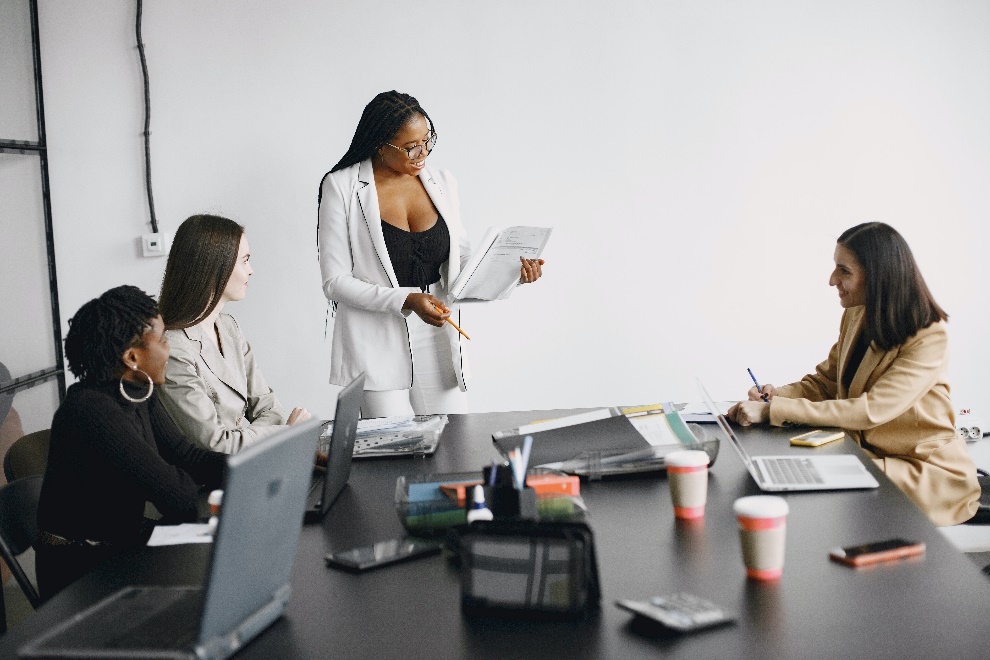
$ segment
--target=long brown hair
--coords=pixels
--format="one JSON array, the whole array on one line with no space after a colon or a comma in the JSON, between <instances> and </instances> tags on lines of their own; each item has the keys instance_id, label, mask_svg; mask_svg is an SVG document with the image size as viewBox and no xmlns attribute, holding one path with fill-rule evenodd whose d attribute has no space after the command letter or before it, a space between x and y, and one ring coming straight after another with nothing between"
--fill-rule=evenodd
<instances>
[{"instance_id":1,"label":"long brown hair","mask_svg":"<svg viewBox=\"0 0 990 660\"><path fill-rule=\"evenodd\" d=\"M158 304L166 329L179 329L191 327L207 318L219 302L235 266L241 238L244 232L244 227L230 219L213 215L202 214L189 217L180 226L175 235L169 254Z\"/></svg>"},{"instance_id":2,"label":"long brown hair","mask_svg":"<svg viewBox=\"0 0 990 660\"><path fill-rule=\"evenodd\" d=\"M906 241L893 227L881 222L868 222L848 229L836 241L852 252L865 271L866 307L865 330L868 339L885 351L900 345L920 330L940 320L947 320L948 315L936 302L929 290Z\"/></svg>"}]
</instances>

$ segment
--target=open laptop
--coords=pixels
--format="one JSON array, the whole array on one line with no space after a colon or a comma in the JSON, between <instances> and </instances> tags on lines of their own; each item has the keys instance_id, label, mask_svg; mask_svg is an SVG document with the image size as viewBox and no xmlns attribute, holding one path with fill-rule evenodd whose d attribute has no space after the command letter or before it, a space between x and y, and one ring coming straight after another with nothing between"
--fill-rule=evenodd
<instances>
[{"instance_id":1,"label":"open laptop","mask_svg":"<svg viewBox=\"0 0 990 660\"><path fill-rule=\"evenodd\" d=\"M280 617L287 604L291 590L289 582L301 528L306 494L320 421L312 420L290 427L228 458L224 479L224 497L204 587L135 586L122 589L19 649L20 657L72 658L193 658L223 659L232 655Z\"/></svg>"},{"instance_id":2,"label":"open laptop","mask_svg":"<svg viewBox=\"0 0 990 660\"><path fill-rule=\"evenodd\" d=\"M307 502L305 516L305 522L317 522L323 518L346 484L350 474L357 429L363 397L363 388L365 377L363 372L339 392L337 400L332 432L326 454L328 458L325 472L313 475Z\"/></svg>"},{"instance_id":3,"label":"open laptop","mask_svg":"<svg viewBox=\"0 0 990 660\"><path fill-rule=\"evenodd\" d=\"M773 492L878 488L879 484L863 465L859 457L850 454L802 457L792 455L772 456L750 456L721 412L714 403L699 379L698 384L705 403L759 487L764 491Z\"/></svg>"}]
</instances>

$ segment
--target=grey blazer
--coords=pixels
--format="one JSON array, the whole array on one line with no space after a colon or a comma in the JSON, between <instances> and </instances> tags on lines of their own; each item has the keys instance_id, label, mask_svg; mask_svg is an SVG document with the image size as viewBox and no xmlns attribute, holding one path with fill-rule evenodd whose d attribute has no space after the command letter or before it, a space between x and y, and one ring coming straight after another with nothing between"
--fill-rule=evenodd
<instances>
[{"instance_id":1,"label":"grey blazer","mask_svg":"<svg viewBox=\"0 0 990 660\"><path fill-rule=\"evenodd\" d=\"M234 318L227 314L220 314L217 320L223 354L199 326L165 332L171 348L166 370L166 383L160 387L160 398L176 424L191 441L198 442L209 449L230 454L256 442L285 426L287 415L256 365L252 350Z\"/></svg>"}]
</instances>

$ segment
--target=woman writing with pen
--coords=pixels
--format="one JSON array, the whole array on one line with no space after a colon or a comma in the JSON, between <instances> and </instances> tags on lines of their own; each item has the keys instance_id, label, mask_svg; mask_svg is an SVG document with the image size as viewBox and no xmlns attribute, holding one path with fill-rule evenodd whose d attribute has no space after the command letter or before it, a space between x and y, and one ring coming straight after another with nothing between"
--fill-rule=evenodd
<instances>
[{"instance_id":1,"label":"woman writing with pen","mask_svg":"<svg viewBox=\"0 0 990 660\"><path fill-rule=\"evenodd\" d=\"M461 221L457 185L451 173L425 166L438 138L431 118L413 96L393 91L378 94L364 109L349 149L320 183L318 241L324 292L334 306L335 316L331 356L331 383L343 386L363 371L366 375L362 417L467 412L466 385L468 378L465 350L466 336L454 327L462 325L459 310L445 299L449 288L470 256L470 246ZM520 283L534 282L541 276L542 260L521 260Z\"/></svg>"},{"instance_id":2,"label":"woman writing with pen","mask_svg":"<svg viewBox=\"0 0 990 660\"><path fill-rule=\"evenodd\" d=\"M980 493L975 467L956 431L947 378L947 314L934 300L903 237L888 224L873 222L852 227L839 237L834 254L835 267L828 283L837 288L843 313L839 337L825 361L800 381L776 388L769 383L749 389L749 399L730 408L729 417L743 426L767 422L775 426L794 424L843 427L874 459L875 463L938 525L954 525L970 519L978 508Z\"/></svg>"}]
</instances>

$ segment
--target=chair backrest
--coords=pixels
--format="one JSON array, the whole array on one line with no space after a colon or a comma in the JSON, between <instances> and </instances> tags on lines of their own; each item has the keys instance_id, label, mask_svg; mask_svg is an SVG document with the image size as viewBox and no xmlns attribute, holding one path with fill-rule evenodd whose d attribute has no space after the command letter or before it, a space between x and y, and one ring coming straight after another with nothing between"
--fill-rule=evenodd
<instances>
[{"instance_id":1,"label":"chair backrest","mask_svg":"<svg viewBox=\"0 0 990 660\"><path fill-rule=\"evenodd\" d=\"M0 555L7 564L33 607L37 608L40 604L41 600L37 591L16 558L33 545L38 536L37 512L43 478L42 476L29 476L12 482L0 487Z\"/></svg>"},{"instance_id":2,"label":"chair backrest","mask_svg":"<svg viewBox=\"0 0 990 660\"><path fill-rule=\"evenodd\" d=\"M28 476L43 475L47 466L50 438L50 430L46 429L24 435L11 446L3 460L4 473L8 483Z\"/></svg>"}]
</instances>

